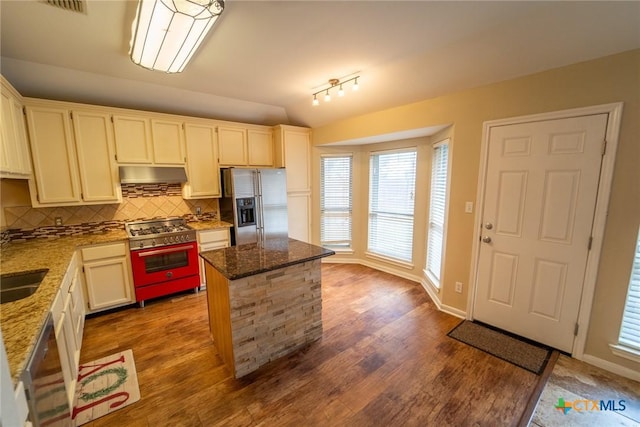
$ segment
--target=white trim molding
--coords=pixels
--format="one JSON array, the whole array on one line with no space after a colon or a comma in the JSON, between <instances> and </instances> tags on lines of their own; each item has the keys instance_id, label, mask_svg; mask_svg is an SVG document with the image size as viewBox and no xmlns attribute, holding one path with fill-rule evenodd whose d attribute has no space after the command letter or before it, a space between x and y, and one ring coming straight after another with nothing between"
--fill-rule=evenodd
<instances>
[{"instance_id":1,"label":"white trim molding","mask_svg":"<svg viewBox=\"0 0 640 427\"><path fill-rule=\"evenodd\" d=\"M616 374L636 381L640 381L640 372L634 369L627 368L623 366L614 363L594 356L589 354L583 354L582 361L597 367Z\"/></svg>"},{"instance_id":2,"label":"white trim molding","mask_svg":"<svg viewBox=\"0 0 640 427\"><path fill-rule=\"evenodd\" d=\"M478 262L479 258L482 214L484 210L484 203L485 183L487 171L489 136L492 127L516 124L601 114L608 114L606 137L606 151L603 157L601 167L601 175L594 214L592 233L593 240L591 250L588 255L578 318L576 320L579 328L572 347L572 356L580 360L584 360L584 351L595 290L598 268L604 237L605 225L615 163L623 105L623 102L614 103L503 119L484 122L482 134L480 164L478 179L477 201L473 239L471 271L469 281L472 285L468 294L467 307L467 319L473 319L473 309L476 296Z\"/></svg>"},{"instance_id":3,"label":"white trim molding","mask_svg":"<svg viewBox=\"0 0 640 427\"><path fill-rule=\"evenodd\" d=\"M636 349L624 345L618 344L609 344L610 348L613 354L617 356L622 357L635 362L640 363L640 351Z\"/></svg>"}]
</instances>

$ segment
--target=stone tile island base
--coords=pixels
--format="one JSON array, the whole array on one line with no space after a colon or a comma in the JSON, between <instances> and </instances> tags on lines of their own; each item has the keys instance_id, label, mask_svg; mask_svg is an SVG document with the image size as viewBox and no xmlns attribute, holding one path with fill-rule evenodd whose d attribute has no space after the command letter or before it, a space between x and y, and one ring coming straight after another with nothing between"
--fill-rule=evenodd
<instances>
[{"instance_id":1,"label":"stone tile island base","mask_svg":"<svg viewBox=\"0 0 640 427\"><path fill-rule=\"evenodd\" d=\"M320 338L322 333L321 264L320 259L317 259L230 281L211 265L206 262L206 273L210 327L213 339L222 358L237 379L276 359L293 352L307 344Z\"/></svg>"}]
</instances>

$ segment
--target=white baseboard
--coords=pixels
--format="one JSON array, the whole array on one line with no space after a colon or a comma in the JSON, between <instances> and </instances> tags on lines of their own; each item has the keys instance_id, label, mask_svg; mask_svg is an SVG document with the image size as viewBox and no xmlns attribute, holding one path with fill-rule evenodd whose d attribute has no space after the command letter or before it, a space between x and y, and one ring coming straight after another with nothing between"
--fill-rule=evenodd
<instances>
[{"instance_id":1,"label":"white baseboard","mask_svg":"<svg viewBox=\"0 0 640 427\"><path fill-rule=\"evenodd\" d=\"M588 354L584 354L581 360L592 365L603 369L613 373L636 381L640 381L640 372L614 363Z\"/></svg>"},{"instance_id":2,"label":"white baseboard","mask_svg":"<svg viewBox=\"0 0 640 427\"><path fill-rule=\"evenodd\" d=\"M465 311L446 305L442 304L437 295L433 294L433 290L421 279L412 274L383 266L371 261L351 258L350 259L340 258L334 256L321 259L325 263L348 264L359 264L370 268L388 273L420 284L440 311L466 320L467 314Z\"/></svg>"}]
</instances>

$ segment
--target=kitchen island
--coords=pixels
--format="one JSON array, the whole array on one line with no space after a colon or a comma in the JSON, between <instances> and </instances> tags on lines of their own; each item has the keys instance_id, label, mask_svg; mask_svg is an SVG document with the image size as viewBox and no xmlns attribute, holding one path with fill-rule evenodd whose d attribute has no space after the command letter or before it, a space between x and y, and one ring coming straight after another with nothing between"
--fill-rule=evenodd
<instances>
[{"instance_id":1,"label":"kitchen island","mask_svg":"<svg viewBox=\"0 0 640 427\"><path fill-rule=\"evenodd\" d=\"M239 378L270 362L295 351L305 345L322 337L322 308L320 259L336 252L290 238L268 240L261 244L249 244L203 252L199 255L205 261L210 327L212 337L220 355L235 377Z\"/></svg>"}]
</instances>

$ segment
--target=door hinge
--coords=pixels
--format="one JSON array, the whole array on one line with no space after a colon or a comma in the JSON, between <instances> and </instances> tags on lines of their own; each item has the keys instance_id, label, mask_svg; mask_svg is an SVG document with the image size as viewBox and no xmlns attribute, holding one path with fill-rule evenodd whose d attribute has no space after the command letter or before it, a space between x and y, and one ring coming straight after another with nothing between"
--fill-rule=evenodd
<instances>
[{"instance_id":1,"label":"door hinge","mask_svg":"<svg viewBox=\"0 0 640 427\"><path fill-rule=\"evenodd\" d=\"M116 161L118 160L117 155L116 153L114 156L114 157Z\"/></svg>"},{"instance_id":2,"label":"door hinge","mask_svg":"<svg viewBox=\"0 0 640 427\"><path fill-rule=\"evenodd\" d=\"M82 267L82 271L84 274L85 270L85 268L83 265Z\"/></svg>"},{"instance_id":3,"label":"door hinge","mask_svg":"<svg viewBox=\"0 0 640 427\"><path fill-rule=\"evenodd\" d=\"M73 112L70 112L70 117L72 121L73 119Z\"/></svg>"},{"instance_id":4,"label":"door hinge","mask_svg":"<svg viewBox=\"0 0 640 427\"><path fill-rule=\"evenodd\" d=\"M588 242L588 250L591 250L593 241L593 237L591 236L590 235Z\"/></svg>"},{"instance_id":5,"label":"door hinge","mask_svg":"<svg viewBox=\"0 0 640 427\"><path fill-rule=\"evenodd\" d=\"M27 112L26 114L26 107L22 107L23 114L26 116Z\"/></svg>"},{"instance_id":6,"label":"door hinge","mask_svg":"<svg viewBox=\"0 0 640 427\"><path fill-rule=\"evenodd\" d=\"M577 336L578 334L579 328L579 324L577 323L575 323L574 330L574 336Z\"/></svg>"},{"instance_id":7,"label":"door hinge","mask_svg":"<svg viewBox=\"0 0 640 427\"><path fill-rule=\"evenodd\" d=\"M114 117L112 116L110 116L110 119L113 124L114 122Z\"/></svg>"},{"instance_id":8,"label":"door hinge","mask_svg":"<svg viewBox=\"0 0 640 427\"><path fill-rule=\"evenodd\" d=\"M604 156L606 152L607 142L608 141L604 140L602 146L602 156Z\"/></svg>"}]
</instances>

